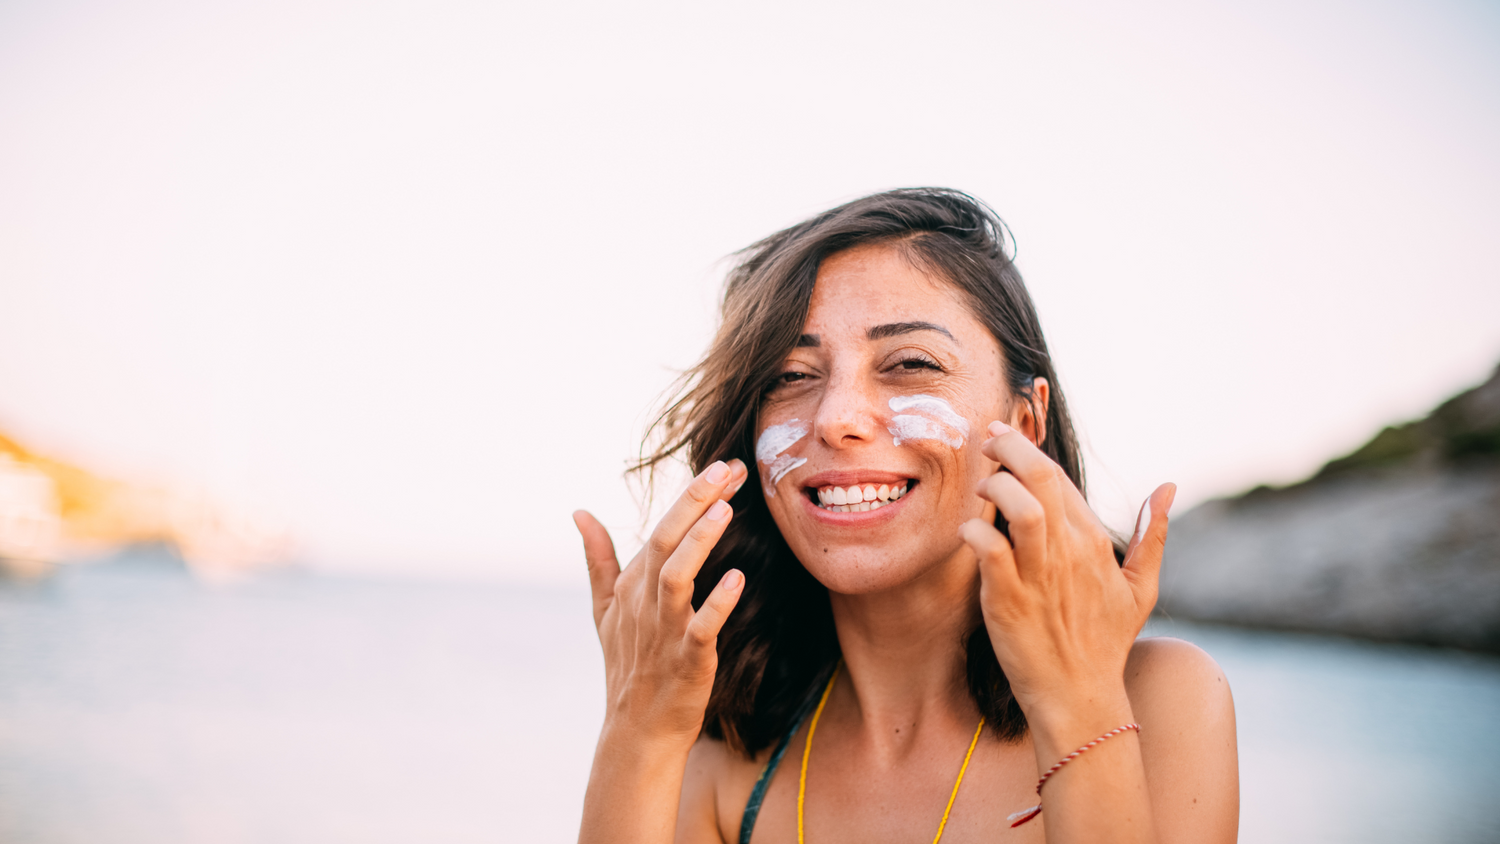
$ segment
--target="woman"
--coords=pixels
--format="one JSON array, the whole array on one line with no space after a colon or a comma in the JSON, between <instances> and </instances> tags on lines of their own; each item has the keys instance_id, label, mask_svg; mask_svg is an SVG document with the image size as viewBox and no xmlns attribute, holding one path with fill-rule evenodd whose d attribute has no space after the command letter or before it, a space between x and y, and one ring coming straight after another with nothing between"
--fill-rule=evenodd
<instances>
[{"instance_id":1,"label":"woman","mask_svg":"<svg viewBox=\"0 0 1500 844\"><path fill-rule=\"evenodd\" d=\"M917 189L867 196L752 245L728 279L719 334L657 425L658 446L641 468L681 454L699 473L622 573L606 530L585 511L574 514L584 542L607 673L608 706L587 793L581 840L588 842L851 842L890 841L1227 842L1237 837L1238 789L1233 707L1227 683L1212 659L1189 643L1136 637L1152 608L1174 486L1153 492L1128 543L1114 541L1086 504L1081 460L1066 405L1032 304L1006 249L1003 224L983 205L958 191Z\"/></svg>"}]
</instances>

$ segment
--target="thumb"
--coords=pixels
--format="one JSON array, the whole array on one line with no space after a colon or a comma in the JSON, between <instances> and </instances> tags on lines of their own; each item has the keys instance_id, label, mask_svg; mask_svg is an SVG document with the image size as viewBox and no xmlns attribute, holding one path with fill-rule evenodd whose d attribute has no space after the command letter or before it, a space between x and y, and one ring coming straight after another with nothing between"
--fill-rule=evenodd
<instances>
[{"instance_id":1,"label":"thumb","mask_svg":"<svg viewBox=\"0 0 1500 844\"><path fill-rule=\"evenodd\" d=\"M587 511L580 510L573 512L573 519L582 538L592 594L594 619L597 627L613 600L615 582L621 572L612 541L606 528Z\"/></svg>"},{"instance_id":2,"label":"thumb","mask_svg":"<svg viewBox=\"0 0 1500 844\"><path fill-rule=\"evenodd\" d=\"M1168 513L1175 498L1176 485L1169 483L1157 488L1147 499L1138 518L1137 527L1128 547L1123 565L1123 571L1140 603L1154 606L1157 595L1158 580L1168 528Z\"/></svg>"}]
</instances>

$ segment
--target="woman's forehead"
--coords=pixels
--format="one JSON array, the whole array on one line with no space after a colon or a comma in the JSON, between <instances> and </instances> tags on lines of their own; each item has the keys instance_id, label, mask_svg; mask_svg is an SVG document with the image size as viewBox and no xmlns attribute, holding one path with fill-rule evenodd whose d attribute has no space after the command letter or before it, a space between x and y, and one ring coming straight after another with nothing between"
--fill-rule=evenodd
<instances>
[{"instance_id":1,"label":"woman's forehead","mask_svg":"<svg viewBox=\"0 0 1500 844\"><path fill-rule=\"evenodd\" d=\"M927 323L941 328L954 339L983 328L957 288L946 280L918 267L896 247L888 245L868 245L842 251L825 259L819 269L804 330L805 335L838 334L878 335L889 326L913 323Z\"/></svg>"}]
</instances>

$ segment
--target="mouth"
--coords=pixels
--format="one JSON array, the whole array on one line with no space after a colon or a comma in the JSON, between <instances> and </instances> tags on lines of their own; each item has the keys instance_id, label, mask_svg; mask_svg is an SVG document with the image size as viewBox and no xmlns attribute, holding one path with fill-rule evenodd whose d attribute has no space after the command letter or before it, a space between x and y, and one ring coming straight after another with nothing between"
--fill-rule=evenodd
<instances>
[{"instance_id":1,"label":"mouth","mask_svg":"<svg viewBox=\"0 0 1500 844\"><path fill-rule=\"evenodd\" d=\"M893 483L869 483L840 486L807 487L804 491L816 507L832 512L849 513L875 510L893 503L906 495L917 483L914 478Z\"/></svg>"}]
</instances>

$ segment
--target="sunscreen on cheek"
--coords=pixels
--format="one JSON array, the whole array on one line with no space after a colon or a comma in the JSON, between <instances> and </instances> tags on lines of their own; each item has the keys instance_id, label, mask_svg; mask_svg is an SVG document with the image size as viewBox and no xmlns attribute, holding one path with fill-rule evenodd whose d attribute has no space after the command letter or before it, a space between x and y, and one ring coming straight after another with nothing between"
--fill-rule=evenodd
<instances>
[{"instance_id":1,"label":"sunscreen on cheek","mask_svg":"<svg viewBox=\"0 0 1500 844\"><path fill-rule=\"evenodd\" d=\"M807 435L811 426L796 419L786 423L767 427L758 438L756 448L756 458L763 471L763 489L768 497L775 497L775 484L789 472L805 463L807 459L783 454L787 449Z\"/></svg>"},{"instance_id":2,"label":"sunscreen on cheek","mask_svg":"<svg viewBox=\"0 0 1500 844\"><path fill-rule=\"evenodd\" d=\"M888 430L892 436L894 445L899 446L904 442L926 439L938 440L954 448L962 448L970 428L968 421L960 415L943 399L926 395L895 396L889 400L889 407L895 413L888 425Z\"/></svg>"}]
</instances>

